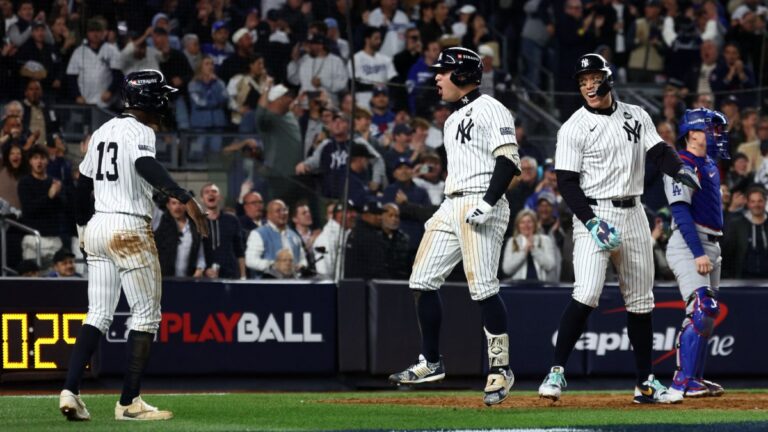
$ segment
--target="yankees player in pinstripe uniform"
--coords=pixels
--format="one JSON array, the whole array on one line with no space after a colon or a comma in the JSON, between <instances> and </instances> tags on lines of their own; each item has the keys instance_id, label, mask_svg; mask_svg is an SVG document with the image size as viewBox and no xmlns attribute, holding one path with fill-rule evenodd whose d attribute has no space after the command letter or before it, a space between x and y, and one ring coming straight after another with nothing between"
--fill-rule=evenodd
<instances>
[{"instance_id":1,"label":"yankees player in pinstripe uniform","mask_svg":"<svg viewBox=\"0 0 768 432\"><path fill-rule=\"evenodd\" d=\"M678 139L684 142L685 150L678 152L684 164L696 172L702 187L700 191L692 192L668 176L664 176L665 192L673 214L673 232L667 247L666 256L669 264L676 277L682 297L686 302L686 313L677 342L677 365L670 390L686 397L719 396L725 392L719 384L703 379L703 372L707 351L707 343L719 313L719 307L716 297L718 292L721 268L721 251L719 243L723 227L722 201L717 158L730 159L728 152L727 118L721 113L704 108L686 111L681 120Z\"/></svg>"},{"instance_id":2,"label":"yankees player in pinstripe uniform","mask_svg":"<svg viewBox=\"0 0 768 432\"><path fill-rule=\"evenodd\" d=\"M637 373L634 403L673 403L681 400L666 389L652 374L652 322L654 269L650 231L639 197L643 193L645 157L650 157L662 170L690 188L701 188L693 172L686 169L673 149L661 140L648 114L640 107L616 101L611 92L613 80L609 64L598 54L586 54L579 59L574 74L585 103L562 126L558 133L555 162L558 185L565 200L574 213L574 264L575 280L572 298L562 316L555 345L554 365L539 389L540 396L557 402L565 385L564 367L575 344L581 335L590 312L596 308L604 285L606 270L610 259L617 269L620 289L626 306L628 337L633 346Z\"/></svg>"},{"instance_id":3,"label":"yankees player in pinstripe uniform","mask_svg":"<svg viewBox=\"0 0 768 432\"><path fill-rule=\"evenodd\" d=\"M178 90L167 85L164 76L157 70L142 70L127 74L122 87L125 112L104 124L93 133L88 150L80 166L80 178L77 191L77 222L79 229L82 247L87 255L89 308L85 321L79 332L70 361L67 378L59 399L59 409L70 420L90 420L90 415L80 397L79 390L84 369L97 348L100 339L110 326L123 287L131 311L130 330L127 341L128 361L122 394L115 408L115 418L119 420L162 420L172 418L172 412L159 410L143 401L140 395L140 382L153 340L161 319L160 304L161 290L160 267L150 223L153 209L152 194L154 187L184 203L202 236L207 236L207 221L200 205L171 178L167 171L155 159L155 133L168 107L168 95ZM91 214L91 203L95 198L95 214Z\"/></svg>"},{"instance_id":4,"label":"yankees player in pinstripe uniform","mask_svg":"<svg viewBox=\"0 0 768 432\"><path fill-rule=\"evenodd\" d=\"M484 402L488 405L498 404L506 398L514 380L509 364L506 308L499 294L497 273L503 236L509 219L509 206L503 195L513 177L519 173L519 159L512 115L501 103L489 96L480 94L478 87L482 77L482 64L478 54L466 48L452 47L442 51L432 68L436 73L436 83L443 100L453 104L454 111L444 124L444 137L449 169L445 189L446 198L435 214L425 224L425 232L416 255L409 284L414 293L422 340L422 352L417 363L389 377L390 381L399 384L414 384L441 380L446 375L439 349L439 333L442 317L441 302L438 291L447 276L461 259L472 299L479 303L488 346L489 373L484 393Z\"/></svg>"}]
</instances>

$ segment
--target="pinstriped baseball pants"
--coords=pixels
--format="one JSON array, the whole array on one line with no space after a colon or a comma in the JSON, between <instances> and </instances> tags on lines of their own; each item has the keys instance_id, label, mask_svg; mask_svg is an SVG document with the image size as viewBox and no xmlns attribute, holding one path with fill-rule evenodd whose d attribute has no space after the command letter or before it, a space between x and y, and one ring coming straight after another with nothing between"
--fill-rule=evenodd
<instances>
[{"instance_id":1,"label":"pinstriped baseball pants","mask_svg":"<svg viewBox=\"0 0 768 432\"><path fill-rule=\"evenodd\" d=\"M438 290L456 265L462 260L472 300L479 301L499 293L499 282L497 276L499 261L504 234L509 220L509 207L506 198L500 199L494 207L488 220L476 228L465 222L466 213L482 199L482 194L474 194L462 197L445 199L438 210L425 224L425 233L420 243L409 282L410 288L416 290Z\"/></svg>"},{"instance_id":2,"label":"pinstriped baseball pants","mask_svg":"<svg viewBox=\"0 0 768 432\"><path fill-rule=\"evenodd\" d=\"M88 281L88 292L89 306L85 322L99 329L104 333L108 330L120 297L121 285L124 292L131 311L131 330L156 333L161 319L160 303L161 295L161 276L157 250L149 222L141 217L121 214L96 213L86 226L84 244L88 255L87 260L89 274Z\"/></svg>"},{"instance_id":3,"label":"pinstriped baseball pants","mask_svg":"<svg viewBox=\"0 0 768 432\"><path fill-rule=\"evenodd\" d=\"M609 200L598 200L598 205L592 207L598 217L612 224L621 233L622 243L618 248L611 251L605 251L600 249L583 223L574 216L574 250L573 254L575 279L573 295L574 300L591 307L597 307L605 282L606 271L609 261L613 262L618 274L620 290L628 312L640 314L651 312L654 306L653 288L654 276L654 266L652 245L649 224L638 198L635 198L637 202L635 206L630 208L615 208Z\"/></svg>"}]
</instances>

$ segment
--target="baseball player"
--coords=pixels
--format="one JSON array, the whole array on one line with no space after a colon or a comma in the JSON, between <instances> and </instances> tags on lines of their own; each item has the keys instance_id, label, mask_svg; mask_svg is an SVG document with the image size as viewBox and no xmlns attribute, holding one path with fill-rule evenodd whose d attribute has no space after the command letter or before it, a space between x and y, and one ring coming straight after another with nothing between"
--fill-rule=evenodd
<instances>
[{"instance_id":1,"label":"baseball player","mask_svg":"<svg viewBox=\"0 0 768 432\"><path fill-rule=\"evenodd\" d=\"M499 295L497 273L503 236L509 220L508 201L502 196L513 177L519 173L519 159L512 115L501 103L489 96L480 94L479 89L482 73L482 64L478 54L466 48L452 47L443 50L432 68L436 74L435 81L443 100L452 104L454 111L444 124L444 137L449 169L445 189L445 199L435 214L425 224L425 233L419 246L409 283L414 294L422 339L422 352L417 363L389 377L390 381L399 384L414 384L441 380L445 375L443 361L439 353L439 333L442 316L439 288L457 263L462 259L471 297L480 305L488 348L489 372L483 400L487 405L498 404L506 398L514 380L509 364L506 308Z\"/></svg>"},{"instance_id":2,"label":"baseball player","mask_svg":"<svg viewBox=\"0 0 768 432\"><path fill-rule=\"evenodd\" d=\"M161 125L164 113L168 107L168 95L178 90L167 85L163 74L155 70L142 70L128 74L124 79L122 89L125 112L103 125L93 133L87 152L80 166L80 178L77 191L77 218L82 246L87 254L89 307L85 321L79 332L70 361L67 378L59 399L59 410L70 420L90 420L90 415L79 395L83 370L95 351L102 336L110 327L122 287L131 310L130 329L127 340L129 354L122 394L115 407L115 419L120 420L162 420L172 418L172 412L159 410L143 401L140 395L140 381L161 316L160 308L161 288L160 265L150 224L153 208L152 195L153 187L182 202L201 235L207 236L207 221L201 207L186 191L176 184L165 169L155 159L155 130ZM88 210L95 198L95 215Z\"/></svg>"},{"instance_id":3,"label":"baseball player","mask_svg":"<svg viewBox=\"0 0 768 432\"><path fill-rule=\"evenodd\" d=\"M626 306L628 337L633 346L637 373L634 403L672 403L682 401L667 390L652 374L652 323L654 268L650 229L639 198L643 191L645 157L651 158L662 171L688 187L700 189L694 172L685 169L676 152L657 134L650 116L640 107L616 101L611 92L613 81L610 65L598 54L586 54L577 61L574 75L585 103L558 130L555 164L558 186L564 199L574 213L574 265L575 281L572 299L564 311L559 327L554 354L554 365L539 389L540 396L557 402L565 385L564 369L568 358L583 330L588 316L597 305L604 285L606 270L610 259L617 269L620 289Z\"/></svg>"},{"instance_id":4,"label":"baseball player","mask_svg":"<svg viewBox=\"0 0 768 432\"><path fill-rule=\"evenodd\" d=\"M686 111L681 120L678 139L682 141L686 148L678 153L684 164L696 172L702 187L700 191L692 192L668 176L664 177L665 192L673 215L673 231L666 250L667 260L678 282L681 295L686 302L686 313L677 342L677 365L670 390L686 397L719 396L725 393L721 385L702 379L707 349L707 341L713 330L715 320L719 314L717 298L721 269L721 251L719 243L723 227L722 201L717 158L730 159L728 152L727 119L722 113L704 108Z\"/></svg>"}]
</instances>

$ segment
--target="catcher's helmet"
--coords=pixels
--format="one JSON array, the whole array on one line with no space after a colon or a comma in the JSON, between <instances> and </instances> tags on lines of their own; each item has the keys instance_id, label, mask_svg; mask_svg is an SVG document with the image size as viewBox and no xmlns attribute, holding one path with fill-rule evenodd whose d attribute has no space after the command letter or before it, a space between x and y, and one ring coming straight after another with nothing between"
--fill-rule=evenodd
<instances>
[{"instance_id":1,"label":"catcher's helmet","mask_svg":"<svg viewBox=\"0 0 768 432\"><path fill-rule=\"evenodd\" d=\"M577 62L574 71L573 77L577 79L580 74L587 72L602 72L606 74L603 81L596 91L599 96L603 96L609 92L612 88L614 83L613 75L608 62L600 54L591 53L582 56Z\"/></svg>"},{"instance_id":2,"label":"catcher's helmet","mask_svg":"<svg viewBox=\"0 0 768 432\"><path fill-rule=\"evenodd\" d=\"M687 135L689 131L698 130L704 132L706 136L707 148L707 154L714 159L730 159L728 144L728 138L727 127L728 121L726 117L723 113L705 108L700 108L686 111L681 119L679 127L678 140L683 141Z\"/></svg>"},{"instance_id":3,"label":"catcher's helmet","mask_svg":"<svg viewBox=\"0 0 768 432\"><path fill-rule=\"evenodd\" d=\"M122 95L125 109L130 108L151 112L161 112L167 109L169 105L168 94L174 93L179 90L167 84L163 74L159 71L151 69L146 69L129 73L124 79L122 87Z\"/></svg>"},{"instance_id":4,"label":"catcher's helmet","mask_svg":"<svg viewBox=\"0 0 768 432\"><path fill-rule=\"evenodd\" d=\"M441 51L437 60L430 68L436 72L441 72L451 70L453 71L450 78L453 83L460 87L470 84L480 84L482 76L482 63L479 55L473 51L469 49L461 47L450 47Z\"/></svg>"}]
</instances>

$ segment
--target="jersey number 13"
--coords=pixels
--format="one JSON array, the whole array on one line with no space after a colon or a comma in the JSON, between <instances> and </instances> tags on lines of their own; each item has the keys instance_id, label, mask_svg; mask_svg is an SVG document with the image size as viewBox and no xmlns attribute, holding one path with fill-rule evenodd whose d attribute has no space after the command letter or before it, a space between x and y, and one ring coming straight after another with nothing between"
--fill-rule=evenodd
<instances>
[{"instance_id":1,"label":"jersey number 13","mask_svg":"<svg viewBox=\"0 0 768 432\"><path fill-rule=\"evenodd\" d=\"M118 150L117 142L109 142L106 146L106 152L111 164L111 169L109 166L105 167L105 172L102 171L103 162L105 154L105 142L99 142L97 146L98 156L98 166L95 178L97 180L104 180L105 174L108 181L116 181L118 178L117 156Z\"/></svg>"}]
</instances>

